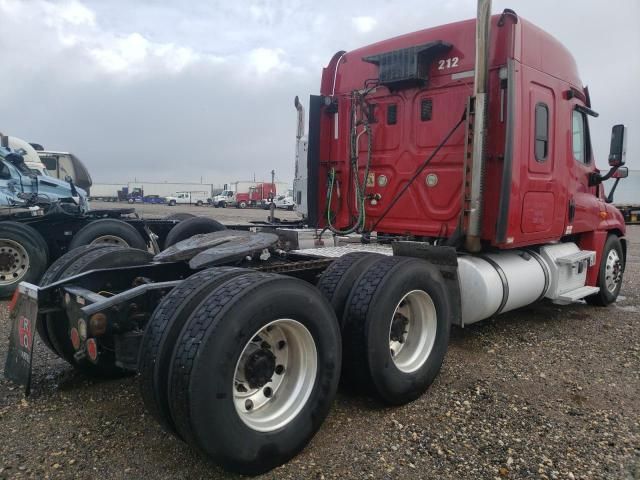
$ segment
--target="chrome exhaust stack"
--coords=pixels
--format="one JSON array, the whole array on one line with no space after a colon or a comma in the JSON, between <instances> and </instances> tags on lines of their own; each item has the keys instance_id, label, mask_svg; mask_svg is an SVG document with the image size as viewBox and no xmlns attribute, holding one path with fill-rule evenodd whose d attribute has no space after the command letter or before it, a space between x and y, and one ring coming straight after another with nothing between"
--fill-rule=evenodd
<instances>
[{"instance_id":1,"label":"chrome exhaust stack","mask_svg":"<svg viewBox=\"0 0 640 480\"><path fill-rule=\"evenodd\" d=\"M304 219L308 215L307 192L308 173L307 158L308 141L305 135L305 109L296 95L294 102L297 112L297 126L296 139L295 162L295 169L293 187L294 202L296 205L296 210Z\"/></svg>"},{"instance_id":2,"label":"chrome exhaust stack","mask_svg":"<svg viewBox=\"0 0 640 480\"><path fill-rule=\"evenodd\" d=\"M473 136L471 166L471 178L468 220L465 246L468 251L477 252L481 250L480 240L482 224L482 210L485 162L486 122L487 107L489 48L491 12L491 0L478 0L476 27L475 73L474 80L474 103Z\"/></svg>"}]
</instances>

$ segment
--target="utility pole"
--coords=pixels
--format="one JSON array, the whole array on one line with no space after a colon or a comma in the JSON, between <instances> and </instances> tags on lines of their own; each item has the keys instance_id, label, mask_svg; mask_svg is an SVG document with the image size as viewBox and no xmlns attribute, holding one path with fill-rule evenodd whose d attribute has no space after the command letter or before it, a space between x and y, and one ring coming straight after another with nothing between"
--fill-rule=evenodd
<instances>
[{"instance_id":1,"label":"utility pole","mask_svg":"<svg viewBox=\"0 0 640 480\"><path fill-rule=\"evenodd\" d=\"M275 206L275 191L272 190L271 200L270 207L270 216L269 220L272 224L274 222ZM271 170L271 188L275 190L275 170Z\"/></svg>"}]
</instances>

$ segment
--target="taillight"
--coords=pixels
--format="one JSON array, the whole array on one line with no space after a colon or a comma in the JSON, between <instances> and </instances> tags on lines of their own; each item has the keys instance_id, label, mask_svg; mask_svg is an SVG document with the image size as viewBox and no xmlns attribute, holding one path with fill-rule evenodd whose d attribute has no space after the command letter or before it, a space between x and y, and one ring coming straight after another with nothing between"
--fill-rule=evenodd
<instances>
[{"instance_id":1,"label":"taillight","mask_svg":"<svg viewBox=\"0 0 640 480\"><path fill-rule=\"evenodd\" d=\"M81 341L80 336L78 331L75 327L71 329L70 334L70 338L72 345L75 350L79 350L81 345Z\"/></svg>"},{"instance_id":2,"label":"taillight","mask_svg":"<svg viewBox=\"0 0 640 480\"><path fill-rule=\"evenodd\" d=\"M93 338L87 339L86 346L88 358L94 363L97 363L98 353L98 349L96 340Z\"/></svg>"}]
</instances>

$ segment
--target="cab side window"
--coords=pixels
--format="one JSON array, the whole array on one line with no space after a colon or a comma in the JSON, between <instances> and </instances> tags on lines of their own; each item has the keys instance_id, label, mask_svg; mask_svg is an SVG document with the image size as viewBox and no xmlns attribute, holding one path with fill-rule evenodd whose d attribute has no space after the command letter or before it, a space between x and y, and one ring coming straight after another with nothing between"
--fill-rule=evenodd
<instances>
[{"instance_id":1,"label":"cab side window","mask_svg":"<svg viewBox=\"0 0 640 480\"><path fill-rule=\"evenodd\" d=\"M11 178L11 174L9 168L2 162L0 162L0 179L9 179Z\"/></svg>"},{"instance_id":2,"label":"cab side window","mask_svg":"<svg viewBox=\"0 0 640 480\"><path fill-rule=\"evenodd\" d=\"M575 109L572 113L572 145L574 158L581 163L588 163L589 159L586 153L585 119L583 114Z\"/></svg>"},{"instance_id":3,"label":"cab side window","mask_svg":"<svg viewBox=\"0 0 640 480\"><path fill-rule=\"evenodd\" d=\"M535 144L534 149L535 159L539 162L543 162L548 158L549 144L549 110L547 105L543 103L538 103L535 108Z\"/></svg>"}]
</instances>

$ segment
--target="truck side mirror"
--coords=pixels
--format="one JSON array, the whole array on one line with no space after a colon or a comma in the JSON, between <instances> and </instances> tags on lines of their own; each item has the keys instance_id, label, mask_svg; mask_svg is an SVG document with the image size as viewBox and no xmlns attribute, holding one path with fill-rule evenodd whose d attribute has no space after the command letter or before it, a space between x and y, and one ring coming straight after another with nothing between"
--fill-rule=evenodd
<instances>
[{"instance_id":1,"label":"truck side mirror","mask_svg":"<svg viewBox=\"0 0 640 480\"><path fill-rule=\"evenodd\" d=\"M614 194L620 180L628 177L628 167L620 166L615 169L610 175L610 178L615 178L615 181L611 188L610 192L606 198L606 203L612 203L614 198Z\"/></svg>"},{"instance_id":2,"label":"truck side mirror","mask_svg":"<svg viewBox=\"0 0 640 480\"><path fill-rule=\"evenodd\" d=\"M620 124L612 127L610 150L609 159L608 159L610 167L618 167L624 165L626 161L626 147L627 129L624 125Z\"/></svg>"},{"instance_id":3,"label":"truck side mirror","mask_svg":"<svg viewBox=\"0 0 640 480\"><path fill-rule=\"evenodd\" d=\"M611 178L618 179L620 179L627 178L629 173L628 167L624 166L622 166L617 168L617 169L613 174Z\"/></svg>"}]
</instances>

